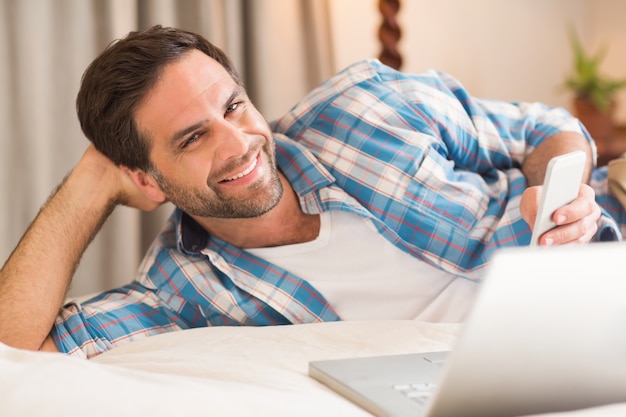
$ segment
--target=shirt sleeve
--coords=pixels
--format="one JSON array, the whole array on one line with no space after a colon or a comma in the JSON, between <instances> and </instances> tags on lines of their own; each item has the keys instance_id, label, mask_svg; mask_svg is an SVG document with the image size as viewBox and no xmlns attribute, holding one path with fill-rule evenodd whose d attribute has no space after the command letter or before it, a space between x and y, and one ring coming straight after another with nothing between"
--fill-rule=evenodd
<instances>
[{"instance_id":1,"label":"shirt sleeve","mask_svg":"<svg viewBox=\"0 0 626 417\"><path fill-rule=\"evenodd\" d=\"M583 135L591 145L594 167L597 159L597 151L595 143L582 123L563 108L553 107L537 102L512 102L475 98L471 96L456 79L445 73L433 71L432 74L446 86L440 91L449 91L462 107L471 121L466 128L462 123L447 125L452 127L452 134L440 133L445 147L445 156L455 162L454 170L468 170L489 176L489 171L498 170L516 169L522 166L525 158L540 144L548 138L561 132L571 132ZM597 170L590 184L595 190L598 204L602 206L602 215L598 222L598 231L592 241L613 241L622 239L622 234L616 220L623 216L623 210L616 210L606 189L606 181L599 183ZM473 152L466 151L473 148Z\"/></svg>"},{"instance_id":2,"label":"shirt sleeve","mask_svg":"<svg viewBox=\"0 0 626 417\"><path fill-rule=\"evenodd\" d=\"M458 80L448 74L433 70L418 75L390 73L383 69L381 76L403 96L413 103L419 114L428 121L432 134L440 140L435 158L443 169L447 183L471 182L474 173L481 175L482 189L487 193L494 189L483 185L498 182L492 180L505 174L510 187L507 195L492 195L495 200L509 201L505 209L499 212L507 216L518 211L517 202L527 184L520 170L526 157L547 139L561 132L572 132L582 135L591 146L594 166L598 155L595 143L582 123L565 109L536 102L515 102L472 97ZM522 237L524 224L512 221L499 223L489 244L505 245L512 237L525 245L527 237ZM622 237L614 218L608 214L603 204L603 214L598 223L599 230L593 241L618 240ZM600 204L604 194L598 194ZM495 187L501 191L506 187ZM505 234L499 232L509 228Z\"/></svg>"},{"instance_id":3,"label":"shirt sleeve","mask_svg":"<svg viewBox=\"0 0 626 417\"><path fill-rule=\"evenodd\" d=\"M122 343L162 333L184 329L190 327L185 321L162 302L153 290L141 285L136 281L130 284L101 294L84 302L70 301L62 308L55 321L51 334L58 349L62 352L82 358L90 358L108 350Z\"/></svg>"},{"instance_id":4,"label":"shirt sleeve","mask_svg":"<svg viewBox=\"0 0 626 417\"><path fill-rule=\"evenodd\" d=\"M433 134L441 139L442 146L438 149L446 158L455 162L457 168L469 170L480 173L494 169L507 169L521 166L525 159L537 146L550 137L561 132L573 132L584 136L591 145L593 150L595 163L596 151L594 142L582 124L564 108L550 106L537 102L520 102L485 99L472 96L457 79L448 74L433 70L420 74L390 73L385 69L381 75L391 85L412 102L418 111L427 117ZM391 77L398 78L394 82Z\"/></svg>"}]
</instances>

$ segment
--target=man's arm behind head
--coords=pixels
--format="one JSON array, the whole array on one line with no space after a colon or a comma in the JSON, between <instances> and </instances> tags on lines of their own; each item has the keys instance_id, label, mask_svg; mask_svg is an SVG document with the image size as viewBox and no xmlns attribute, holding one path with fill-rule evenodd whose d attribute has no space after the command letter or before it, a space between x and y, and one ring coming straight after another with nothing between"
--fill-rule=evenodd
<instances>
[{"instance_id":1,"label":"man's arm behind head","mask_svg":"<svg viewBox=\"0 0 626 417\"><path fill-rule=\"evenodd\" d=\"M147 210L155 209L160 203L149 199L122 170L90 146L76 166L52 195L29 227L0 272L0 342L16 347L32 350L56 350L49 335L56 316L64 300L73 275L83 253L117 204L125 204Z\"/></svg>"}]
</instances>

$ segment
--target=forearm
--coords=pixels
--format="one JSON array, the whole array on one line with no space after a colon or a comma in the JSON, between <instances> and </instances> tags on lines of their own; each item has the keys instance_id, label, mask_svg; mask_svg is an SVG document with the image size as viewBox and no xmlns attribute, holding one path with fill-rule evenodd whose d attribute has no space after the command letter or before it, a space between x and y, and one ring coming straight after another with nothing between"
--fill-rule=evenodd
<instances>
[{"instance_id":1,"label":"forearm","mask_svg":"<svg viewBox=\"0 0 626 417\"><path fill-rule=\"evenodd\" d=\"M587 165L584 177L586 183L589 180L593 164L593 157L591 147L589 143L585 137L579 134L571 132L561 132L549 138L537 146L533 152L527 156L523 163L522 170L528 182L528 186L541 185L543 182L545 173L548 162L552 157L577 150L585 151L587 155Z\"/></svg>"},{"instance_id":2,"label":"forearm","mask_svg":"<svg viewBox=\"0 0 626 417\"><path fill-rule=\"evenodd\" d=\"M86 248L114 207L113 200L106 190L107 182L97 178L94 172L79 171L75 170L66 179L41 210L9 258L0 272L0 341L11 346L34 350L39 349L51 330L56 315L65 297L67 289L77 265Z\"/></svg>"}]
</instances>

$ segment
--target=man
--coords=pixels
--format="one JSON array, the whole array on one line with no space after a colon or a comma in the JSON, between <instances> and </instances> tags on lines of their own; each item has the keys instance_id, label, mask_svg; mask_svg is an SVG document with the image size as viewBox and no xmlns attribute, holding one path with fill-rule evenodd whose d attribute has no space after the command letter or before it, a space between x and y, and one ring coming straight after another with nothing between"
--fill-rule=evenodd
<instances>
[{"instance_id":1,"label":"man","mask_svg":"<svg viewBox=\"0 0 626 417\"><path fill-rule=\"evenodd\" d=\"M268 325L365 318L408 318L439 321L463 321L476 284L493 251L502 246L528 244L547 160L556 155L581 148L592 160L593 146L578 122L563 111L536 104L516 104L474 99L448 75L432 72L419 75L401 74L373 60L355 64L319 87L270 128L248 98L236 71L221 51L197 35L170 28L157 27L135 33L107 48L86 70L76 104L82 129L93 144L40 212L0 274L0 342L33 350L57 350L88 358L126 341L168 331L212 325ZM146 255L135 281L84 303L71 303L60 309L74 269L87 245L117 204L151 210L168 200L178 207ZM542 245L621 238L616 223L593 201L604 172L594 173L594 187L581 183L579 198L554 214L559 227L542 235ZM624 218L614 197L597 195L604 208Z\"/></svg>"}]
</instances>

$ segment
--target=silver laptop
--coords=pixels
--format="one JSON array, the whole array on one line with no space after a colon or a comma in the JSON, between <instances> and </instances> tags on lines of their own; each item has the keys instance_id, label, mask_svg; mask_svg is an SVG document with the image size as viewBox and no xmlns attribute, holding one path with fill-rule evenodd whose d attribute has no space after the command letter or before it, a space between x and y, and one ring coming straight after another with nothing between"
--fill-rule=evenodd
<instances>
[{"instance_id":1,"label":"silver laptop","mask_svg":"<svg viewBox=\"0 0 626 417\"><path fill-rule=\"evenodd\" d=\"M492 259L473 308L452 351L364 358L312 361L308 374L378 416L427 416L502 417L571 410L626 401L626 243L596 243L588 245L569 245L551 248L533 247L502 249Z\"/></svg>"}]
</instances>

